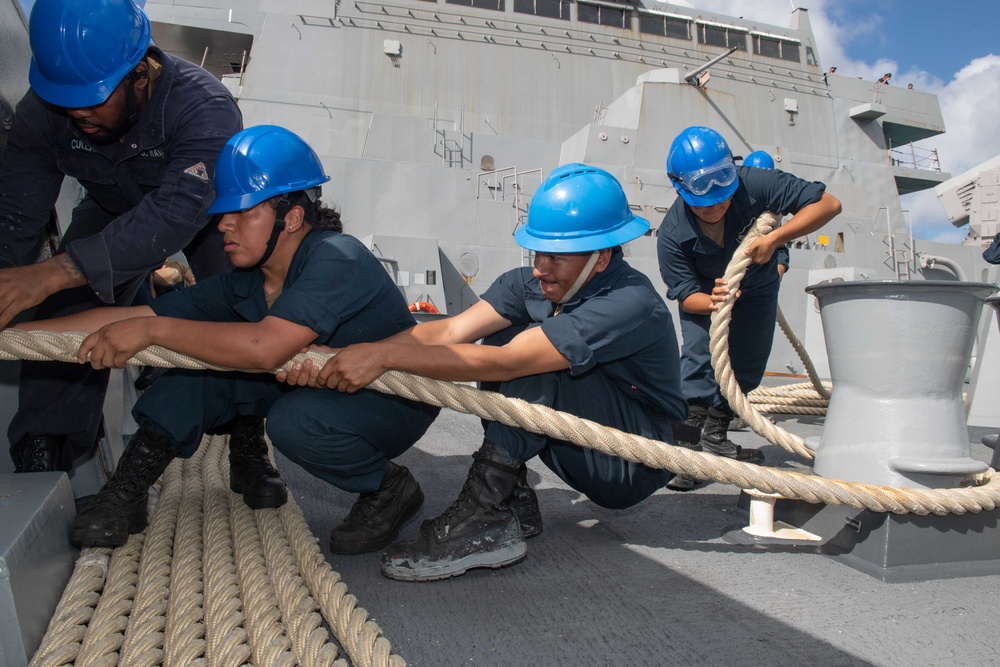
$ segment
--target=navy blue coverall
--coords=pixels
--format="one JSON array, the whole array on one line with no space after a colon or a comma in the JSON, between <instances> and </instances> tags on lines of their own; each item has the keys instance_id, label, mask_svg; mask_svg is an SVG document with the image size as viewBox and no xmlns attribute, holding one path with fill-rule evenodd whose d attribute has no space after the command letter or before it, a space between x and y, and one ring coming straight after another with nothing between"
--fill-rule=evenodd
<instances>
[{"instance_id":1,"label":"navy blue coverall","mask_svg":"<svg viewBox=\"0 0 1000 667\"><path fill-rule=\"evenodd\" d=\"M222 238L206 211L214 197L212 182L216 160L226 141L242 127L241 113L223 84L202 68L149 47L149 55L161 65L146 107L120 143L92 146L63 111L48 104L30 90L19 103L5 153L0 158L0 266L21 266L35 257L65 175L78 179L87 194L74 211L58 250L67 252L86 278L88 285L55 293L36 308L35 319L49 319L108 304L130 305L140 283L169 256L183 250L198 279L232 268L222 247ZM12 446L26 435L68 436L58 468L70 471L74 457L92 448L97 438L109 372L93 370L87 365L22 361L19 408L7 432Z\"/></svg>"},{"instance_id":2,"label":"navy blue coverall","mask_svg":"<svg viewBox=\"0 0 1000 667\"><path fill-rule=\"evenodd\" d=\"M312 474L348 492L367 492L379 489L387 460L402 454L423 435L438 413L439 408L365 388L352 395L324 388L293 387L276 381L270 373L261 374L171 370L144 392L132 410L137 422L169 436L183 458L194 454L204 433L240 415L266 416L267 433L276 448ZM193 286L155 299L150 305L157 315L200 321L257 322L270 315L305 326L318 333L314 343L340 348L355 343L378 341L415 325L401 292L378 260L356 238L331 231L310 231L295 252L281 292L269 310L265 301L262 272L258 269L236 270L212 277Z\"/></svg>"},{"instance_id":3,"label":"navy blue coverall","mask_svg":"<svg viewBox=\"0 0 1000 667\"><path fill-rule=\"evenodd\" d=\"M722 277L739 244L758 216L767 210L780 215L794 214L806 206L819 201L825 191L825 184L806 181L782 171L749 167L739 167L739 184L725 216L723 248L703 234L689 206L679 196L666 214L658 231L658 259L661 276L668 288L667 297L682 302L695 292L712 293L716 279ZM750 264L740 285L741 296L734 302L729 333L731 366L742 391L746 393L760 385L772 345L778 298L779 281L778 264L788 264L788 249L780 248L766 264ZM680 309L682 335L681 374L684 395L691 405L729 408L721 395L711 363L709 327L711 316L690 314Z\"/></svg>"},{"instance_id":4,"label":"navy blue coverall","mask_svg":"<svg viewBox=\"0 0 1000 667\"><path fill-rule=\"evenodd\" d=\"M570 362L569 370L532 375L499 383L499 393L550 407L623 431L661 441L672 441L672 423L686 418L687 408L680 390L677 342L670 313L648 279L625 262L620 249L615 249L607 269L595 276L555 314L556 305L544 297L530 268L515 269L500 276L481 297L513 325L485 343L497 344L528 327L540 326L547 339ZM603 507L618 509L633 506L662 487L674 476L669 470L657 470L594 450L490 421L485 437L517 459L526 461L536 455L566 483Z\"/></svg>"}]
</instances>

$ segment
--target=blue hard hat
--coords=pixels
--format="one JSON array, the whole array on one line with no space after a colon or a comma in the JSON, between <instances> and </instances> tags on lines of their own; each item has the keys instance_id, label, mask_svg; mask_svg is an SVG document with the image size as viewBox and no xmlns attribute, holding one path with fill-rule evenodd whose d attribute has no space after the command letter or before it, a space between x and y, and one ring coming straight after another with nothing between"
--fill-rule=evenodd
<instances>
[{"instance_id":1,"label":"blue hard hat","mask_svg":"<svg viewBox=\"0 0 1000 667\"><path fill-rule=\"evenodd\" d=\"M95 106L104 103L118 85L143 58L150 44L150 23L145 13L130 0L36 0L30 14L29 37L32 54L29 71L29 81L32 88L42 99L56 106L73 109Z\"/></svg>"},{"instance_id":2,"label":"blue hard hat","mask_svg":"<svg viewBox=\"0 0 1000 667\"><path fill-rule=\"evenodd\" d=\"M768 169L775 169L775 163L771 155L764 151L754 151L747 156L743 161L744 166L754 167Z\"/></svg>"},{"instance_id":3,"label":"blue hard hat","mask_svg":"<svg viewBox=\"0 0 1000 667\"><path fill-rule=\"evenodd\" d=\"M629 207L625 193L617 180L605 170L573 162L555 169L535 193L528 210L528 221L515 232L515 240L521 247L538 252L555 253L588 252L617 246L639 237L649 230L650 224L644 219L633 214Z\"/></svg>"},{"instance_id":4,"label":"blue hard hat","mask_svg":"<svg viewBox=\"0 0 1000 667\"><path fill-rule=\"evenodd\" d=\"M216 197L209 209L208 213L222 213L245 210L277 195L312 188L330 180L316 154L302 138L287 129L271 125L260 125L245 129L230 138L223 148L217 161L214 181Z\"/></svg>"},{"instance_id":5,"label":"blue hard hat","mask_svg":"<svg viewBox=\"0 0 1000 667\"><path fill-rule=\"evenodd\" d=\"M725 201L734 194L739 184L738 175L729 146L721 135L710 127L692 126L681 132L672 142L666 162L668 176L681 197L691 206L701 207L714 205Z\"/></svg>"}]
</instances>

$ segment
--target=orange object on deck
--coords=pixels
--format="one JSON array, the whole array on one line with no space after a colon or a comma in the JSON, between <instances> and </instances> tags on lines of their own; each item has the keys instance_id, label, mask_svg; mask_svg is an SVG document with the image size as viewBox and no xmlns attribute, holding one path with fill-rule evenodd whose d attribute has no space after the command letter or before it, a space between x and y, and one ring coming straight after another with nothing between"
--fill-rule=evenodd
<instances>
[{"instance_id":1,"label":"orange object on deck","mask_svg":"<svg viewBox=\"0 0 1000 667\"><path fill-rule=\"evenodd\" d=\"M409 312L425 312L429 314L440 314L439 309L434 304L423 301L416 301L409 305Z\"/></svg>"}]
</instances>

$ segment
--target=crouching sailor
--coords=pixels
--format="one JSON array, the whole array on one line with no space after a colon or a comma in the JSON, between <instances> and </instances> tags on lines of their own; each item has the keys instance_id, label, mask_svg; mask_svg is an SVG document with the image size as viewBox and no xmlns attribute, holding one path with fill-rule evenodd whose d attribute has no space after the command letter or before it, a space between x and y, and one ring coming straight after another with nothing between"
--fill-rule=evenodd
<instances>
[{"instance_id":1,"label":"crouching sailor","mask_svg":"<svg viewBox=\"0 0 1000 667\"><path fill-rule=\"evenodd\" d=\"M216 198L208 212L222 214L220 226L231 262L238 268L158 298L149 306L93 310L24 327L62 331L94 331L82 343L77 356L97 369L123 366L133 354L151 345L159 345L219 366L248 370L271 369L280 366L313 341L338 346L384 338L414 325L402 294L376 258L356 239L343 233L339 214L320 203L320 184L329 180L316 154L297 135L276 126L256 126L235 135L224 147L215 171ZM175 456L191 457L205 432L236 419L230 442L230 486L252 508L279 507L287 501L287 488L270 462L260 418L267 416L266 431L276 448L316 476L344 490L362 494L344 523L333 531L330 548L338 554L378 550L393 542L402 524L420 509L424 494L408 470L390 461L418 440L436 416L437 408L372 391L346 395L321 389L291 387L275 381L273 375L173 370L153 384L137 401L133 413L140 427L126 448L112 477L75 521L70 540L77 546L118 546L146 526L147 490Z\"/></svg>"},{"instance_id":2,"label":"crouching sailor","mask_svg":"<svg viewBox=\"0 0 1000 667\"><path fill-rule=\"evenodd\" d=\"M621 245L646 233L650 223L632 214L620 183L608 172L581 164L569 164L555 170L534 195L526 223L514 236L519 245L534 252L534 269L518 268L500 276L473 307L450 319L422 323L381 343L349 346L319 369L309 366L293 370L287 381L311 383L350 392L357 391L392 368L441 380L493 382L501 394L552 407L628 432L659 440L672 439L672 422L684 419L687 407L680 390L678 346L669 312L648 279L625 262ZM525 462L536 456L570 486L601 506L614 509L631 507L664 486L674 475L583 447L491 421L458 498L443 514L422 524L417 538L390 546L381 563L384 575L399 580L436 580L460 575L472 568L509 566L526 558L525 538L541 532L541 521L536 496L526 482ZM472 344L483 337L485 345Z\"/></svg>"}]
</instances>

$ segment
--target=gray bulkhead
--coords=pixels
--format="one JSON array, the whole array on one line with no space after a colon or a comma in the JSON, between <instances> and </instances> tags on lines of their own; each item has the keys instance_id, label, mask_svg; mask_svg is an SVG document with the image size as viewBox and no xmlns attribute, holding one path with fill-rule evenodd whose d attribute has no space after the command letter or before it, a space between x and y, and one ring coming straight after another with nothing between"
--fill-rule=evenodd
<instances>
[{"instance_id":1,"label":"gray bulkhead","mask_svg":"<svg viewBox=\"0 0 1000 667\"><path fill-rule=\"evenodd\" d=\"M782 294L783 311L799 334L820 326L803 286L834 278L921 277L899 194L933 186L949 177L934 164L895 160L893 149L945 131L936 95L826 73L804 9L792 11L788 27L770 26L669 5L651 5L664 11L598 2L556 3L568 20L532 15L507 0L501 11L481 8L478 0L460 4L414 0L329 2L314 0L256 3L252 10L219 1L146 3L157 38L165 29L197 62L206 44L184 35L185 26L253 38L247 57L234 52L222 60L246 63L245 71L223 77L239 100L247 124L278 123L300 133L319 151L333 179L325 194L342 208L348 231L360 237L436 239L440 267L427 252L385 258L410 280L400 285L410 302L432 293L411 278L435 270L444 293L433 300L445 314L463 310L501 271L530 260L511 239L541 178L561 162L583 161L605 167L620 179L634 209L653 223L653 233L628 245L629 259L665 291L656 268L655 230L675 196L662 166L671 140L685 126L704 123L722 131L738 156L763 148L777 157L779 168L824 183L844 203L844 213L819 233L792 245L792 267ZM685 82L685 75L726 50L700 43L706 28L746 46L712 67L704 87ZM973 267L978 249L920 241L920 249ZM802 372L792 350L779 335L769 370ZM651 17L686 26L686 39L653 35L639 29ZM796 61L756 53L759 38L795 49ZM582 11L623 15L626 28L580 21ZM926 269L927 278L952 278L945 269Z\"/></svg>"}]
</instances>

